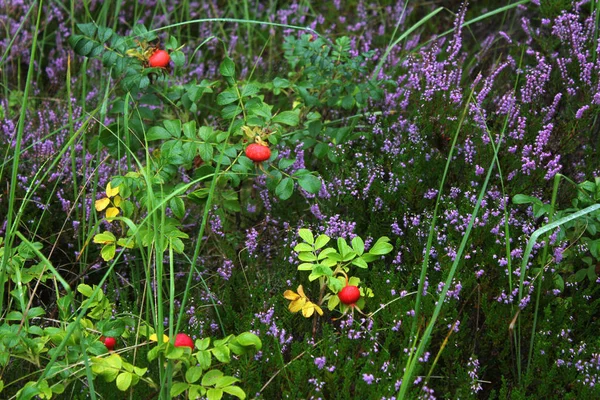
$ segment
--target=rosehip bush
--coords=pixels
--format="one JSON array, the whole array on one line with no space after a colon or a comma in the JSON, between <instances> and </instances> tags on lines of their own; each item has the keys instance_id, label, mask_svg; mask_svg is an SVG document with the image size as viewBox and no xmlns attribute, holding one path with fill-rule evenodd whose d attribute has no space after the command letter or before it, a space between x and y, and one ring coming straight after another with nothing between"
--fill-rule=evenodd
<instances>
[{"instance_id":1,"label":"rosehip bush","mask_svg":"<svg viewBox=\"0 0 600 400\"><path fill-rule=\"evenodd\" d=\"M315 302L310 301L301 284L296 293L289 290L284 293L284 297L292 302L288 305L291 312L301 311L306 318L313 315L312 309L319 311L321 305L327 303L327 308L331 311L339 306L339 311L343 314L351 310L357 309L360 313L365 304L365 298L373 297L374 293L371 289L364 287L359 288L360 278L348 275L352 268L368 269L368 264L373 262L391 252L393 248L387 237L380 237L367 252L363 240L357 236L353 238L350 246L343 237L337 239L337 250L332 247L325 247L332 239L324 234L315 237L309 229L299 229L298 234L303 241L294 247L299 263L297 270L310 272L308 278L310 282L317 280L319 284L319 299Z\"/></svg>"}]
</instances>

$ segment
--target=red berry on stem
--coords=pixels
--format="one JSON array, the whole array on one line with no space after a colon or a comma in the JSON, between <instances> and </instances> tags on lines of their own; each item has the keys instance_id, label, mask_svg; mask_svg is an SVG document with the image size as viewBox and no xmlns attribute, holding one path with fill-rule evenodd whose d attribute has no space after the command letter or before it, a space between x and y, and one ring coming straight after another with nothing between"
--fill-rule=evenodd
<instances>
[{"instance_id":1,"label":"red berry on stem","mask_svg":"<svg viewBox=\"0 0 600 400\"><path fill-rule=\"evenodd\" d=\"M266 146L255 143L252 143L246 147L245 152L246 156L251 160L255 162L260 162L265 161L269 159L271 155L271 150Z\"/></svg>"},{"instance_id":2,"label":"red berry on stem","mask_svg":"<svg viewBox=\"0 0 600 400\"><path fill-rule=\"evenodd\" d=\"M357 302L360 298L360 291L357 286L347 285L338 292L338 297L342 303L347 305L351 305Z\"/></svg>"},{"instance_id":3,"label":"red berry on stem","mask_svg":"<svg viewBox=\"0 0 600 400\"><path fill-rule=\"evenodd\" d=\"M180 333L176 335L174 346L177 347L190 347L193 351L194 347L194 342L191 337L184 333Z\"/></svg>"},{"instance_id":4,"label":"red berry on stem","mask_svg":"<svg viewBox=\"0 0 600 400\"><path fill-rule=\"evenodd\" d=\"M150 56L149 61L149 66L151 67L166 68L170 61L170 57L168 53L164 50L158 50L154 51L154 53Z\"/></svg>"},{"instance_id":5,"label":"red berry on stem","mask_svg":"<svg viewBox=\"0 0 600 400\"><path fill-rule=\"evenodd\" d=\"M114 350L114 348L116 344L116 339L112 337L105 337L107 338L101 337L100 339L108 350Z\"/></svg>"}]
</instances>

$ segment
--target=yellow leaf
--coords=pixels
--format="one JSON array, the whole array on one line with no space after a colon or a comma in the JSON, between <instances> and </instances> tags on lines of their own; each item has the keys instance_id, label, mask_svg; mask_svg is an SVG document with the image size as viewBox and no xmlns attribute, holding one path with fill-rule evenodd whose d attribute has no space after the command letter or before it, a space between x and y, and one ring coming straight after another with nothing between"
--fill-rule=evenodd
<instances>
[{"instance_id":1,"label":"yellow leaf","mask_svg":"<svg viewBox=\"0 0 600 400\"><path fill-rule=\"evenodd\" d=\"M103 198L95 201L95 210L99 212L103 210L109 205L110 201L110 199L108 198Z\"/></svg>"},{"instance_id":2,"label":"yellow leaf","mask_svg":"<svg viewBox=\"0 0 600 400\"><path fill-rule=\"evenodd\" d=\"M289 304L289 310L293 313L300 311L304 306L306 302L306 298L298 298L297 300L293 301Z\"/></svg>"},{"instance_id":3,"label":"yellow leaf","mask_svg":"<svg viewBox=\"0 0 600 400\"><path fill-rule=\"evenodd\" d=\"M323 311L320 306L316 305L315 306L315 310L316 310L318 314L322 316L323 315Z\"/></svg>"},{"instance_id":4,"label":"yellow leaf","mask_svg":"<svg viewBox=\"0 0 600 400\"><path fill-rule=\"evenodd\" d=\"M298 294L302 297L305 298L307 297L304 292L303 287L302 285L299 285L297 289Z\"/></svg>"},{"instance_id":5,"label":"yellow leaf","mask_svg":"<svg viewBox=\"0 0 600 400\"><path fill-rule=\"evenodd\" d=\"M111 207L106 210L106 217L108 218L112 218L116 217L119 213L119 209L114 207Z\"/></svg>"},{"instance_id":6,"label":"yellow leaf","mask_svg":"<svg viewBox=\"0 0 600 400\"><path fill-rule=\"evenodd\" d=\"M283 295L287 300L294 301L296 300L301 297L296 293L291 290L286 290Z\"/></svg>"},{"instance_id":7,"label":"yellow leaf","mask_svg":"<svg viewBox=\"0 0 600 400\"><path fill-rule=\"evenodd\" d=\"M307 302L302 308L302 313L304 317L308 318L313 315L314 311L317 311L318 315L323 315L323 312L321 308L317 305L311 302Z\"/></svg>"},{"instance_id":8,"label":"yellow leaf","mask_svg":"<svg viewBox=\"0 0 600 400\"><path fill-rule=\"evenodd\" d=\"M251 139L253 139L256 135L256 134L252 129L247 126L243 126L242 129L245 134Z\"/></svg>"},{"instance_id":9,"label":"yellow leaf","mask_svg":"<svg viewBox=\"0 0 600 400\"><path fill-rule=\"evenodd\" d=\"M122 198L118 195L113 198L113 203L115 207L119 207L122 201Z\"/></svg>"},{"instance_id":10,"label":"yellow leaf","mask_svg":"<svg viewBox=\"0 0 600 400\"><path fill-rule=\"evenodd\" d=\"M149 335L149 340L154 342L158 342L158 338L156 333ZM169 341L169 337L168 336L163 334L163 342L165 342L165 343Z\"/></svg>"},{"instance_id":11,"label":"yellow leaf","mask_svg":"<svg viewBox=\"0 0 600 400\"><path fill-rule=\"evenodd\" d=\"M314 308L311 302L307 304L305 304L302 309L302 315L306 318L307 318L311 317L314 312Z\"/></svg>"},{"instance_id":12,"label":"yellow leaf","mask_svg":"<svg viewBox=\"0 0 600 400\"><path fill-rule=\"evenodd\" d=\"M106 193L108 197L113 197L119 194L119 187L117 186L116 188L112 188L111 184L109 182L106 188Z\"/></svg>"}]
</instances>

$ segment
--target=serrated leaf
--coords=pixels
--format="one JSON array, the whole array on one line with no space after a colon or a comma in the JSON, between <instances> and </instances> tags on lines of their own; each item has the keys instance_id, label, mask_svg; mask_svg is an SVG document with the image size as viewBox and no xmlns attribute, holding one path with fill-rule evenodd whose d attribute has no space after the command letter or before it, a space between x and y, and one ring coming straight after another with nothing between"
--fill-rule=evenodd
<instances>
[{"instance_id":1,"label":"serrated leaf","mask_svg":"<svg viewBox=\"0 0 600 400\"><path fill-rule=\"evenodd\" d=\"M191 120L193 121L186 122L182 127L183 135L189 139L195 139L196 135L197 127L196 120Z\"/></svg>"},{"instance_id":2,"label":"serrated leaf","mask_svg":"<svg viewBox=\"0 0 600 400\"><path fill-rule=\"evenodd\" d=\"M168 130L163 127L159 126L154 126L149 129L146 134L146 140L149 141L168 139L170 139L171 135Z\"/></svg>"},{"instance_id":3,"label":"serrated leaf","mask_svg":"<svg viewBox=\"0 0 600 400\"><path fill-rule=\"evenodd\" d=\"M173 120L164 120L163 124L165 128L170 134L172 137L177 138L181 137L181 121L177 119Z\"/></svg>"},{"instance_id":4,"label":"serrated leaf","mask_svg":"<svg viewBox=\"0 0 600 400\"><path fill-rule=\"evenodd\" d=\"M94 37L96 33L96 29L97 29L95 24L90 22L91 23L81 23L77 24L78 29L85 35L89 37Z\"/></svg>"},{"instance_id":5,"label":"serrated leaf","mask_svg":"<svg viewBox=\"0 0 600 400\"><path fill-rule=\"evenodd\" d=\"M233 61L229 57L225 57L219 68L221 75L225 77L234 77L235 75L235 65Z\"/></svg>"},{"instance_id":6,"label":"serrated leaf","mask_svg":"<svg viewBox=\"0 0 600 400\"><path fill-rule=\"evenodd\" d=\"M241 97L248 97L257 94L260 90L260 89L256 84L248 83L240 88Z\"/></svg>"},{"instance_id":7,"label":"serrated leaf","mask_svg":"<svg viewBox=\"0 0 600 400\"><path fill-rule=\"evenodd\" d=\"M298 112L296 111L284 111L280 113L273 117L272 122L277 123L284 124L290 126L297 126L299 123L299 119Z\"/></svg>"},{"instance_id":8,"label":"serrated leaf","mask_svg":"<svg viewBox=\"0 0 600 400\"><path fill-rule=\"evenodd\" d=\"M184 218L185 214L185 205L183 201L184 200L179 197L174 197L169 200L169 205L173 213L177 218L182 219Z\"/></svg>"},{"instance_id":9,"label":"serrated leaf","mask_svg":"<svg viewBox=\"0 0 600 400\"><path fill-rule=\"evenodd\" d=\"M322 183L320 179L313 175L309 174L307 175L301 176L298 180L299 185L305 190L312 194L316 194L320 191Z\"/></svg>"},{"instance_id":10,"label":"serrated leaf","mask_svg":"<svg viewBox=\"0 0 600 400\"><path fill-rule=\"evenodd\" d=\"M290 178L284 178L277 186L275 190L275 192L276 196L282 200L286 200L290 198L292 196L294 188L294 183L292 179Z\"/></svg>"},{"instance_id":11,"label":"serrated leaf","mask_svg":"<svg viewBox=\"0 0 600 400\"><path fill-rule=\"evenodd\" d=\"M281 158L278 164L279 169L285 169L293 165L296 161L296 160L294 157L293 159Z\"/></svg>"},{"instance_id":12,"label":"serrated leaf","mask_svg":"<svg viewBox=\"0 0 600 400\"><path fill-rule=\"evenodd\" d=\"M202 143L198 145L198 151L200 156L205 163L210 163L212 160L214 155L214 151L213 146L208 143Z\"/></svg>"},{"instance_id":13,"label":"serrated leaf","mask_svg":"<svg viewBox=\"0 0 600 400\"><path fill-rule=\"evenodd\" d=\"M217 104L222 106L231 104L239 100L238 94L236 90L236 88L232 87L225 90L217 95Z\"/></svg>"},{"instance_id":14,"label":"serrated leaf","mask_svg":"<svg viewBox=\"0 0 600 400\"><path fill-rule=\"evenodd\" d=\"M176 67L181 67L185 65L185 56L183 52L179 51L174 51L170 53L170 57Z\"/></svg>"}]
</instances>

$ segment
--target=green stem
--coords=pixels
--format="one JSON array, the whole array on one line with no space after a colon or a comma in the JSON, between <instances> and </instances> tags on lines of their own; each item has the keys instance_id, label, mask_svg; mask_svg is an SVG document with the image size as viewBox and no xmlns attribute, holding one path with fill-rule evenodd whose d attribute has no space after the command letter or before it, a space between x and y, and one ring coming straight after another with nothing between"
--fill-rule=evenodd
<instances>
[{"instance_id":1,"label":"green stem","mask_svg":"<svg viewBox=\"0 0 600 400\"><path fill-rule=\"evenodd\" d=\"M38 11L35 29L33 33L33 39L25 87L23 95L23 103L21 106L21 111L17 129L17 133L15 141L14 156L12 166L12 173L9 191L7 220L6 227L5 251L0 268L0 315L4 315L4 288L5 272L7 268L16 229L17 220L13 221L13 215L16 192L18 171L25 123L27 114L28 98L35 67L35 60L37 45L37 39L39 31L41 19L43 1L39 1Z\"/></svg>"}]
</instances>

